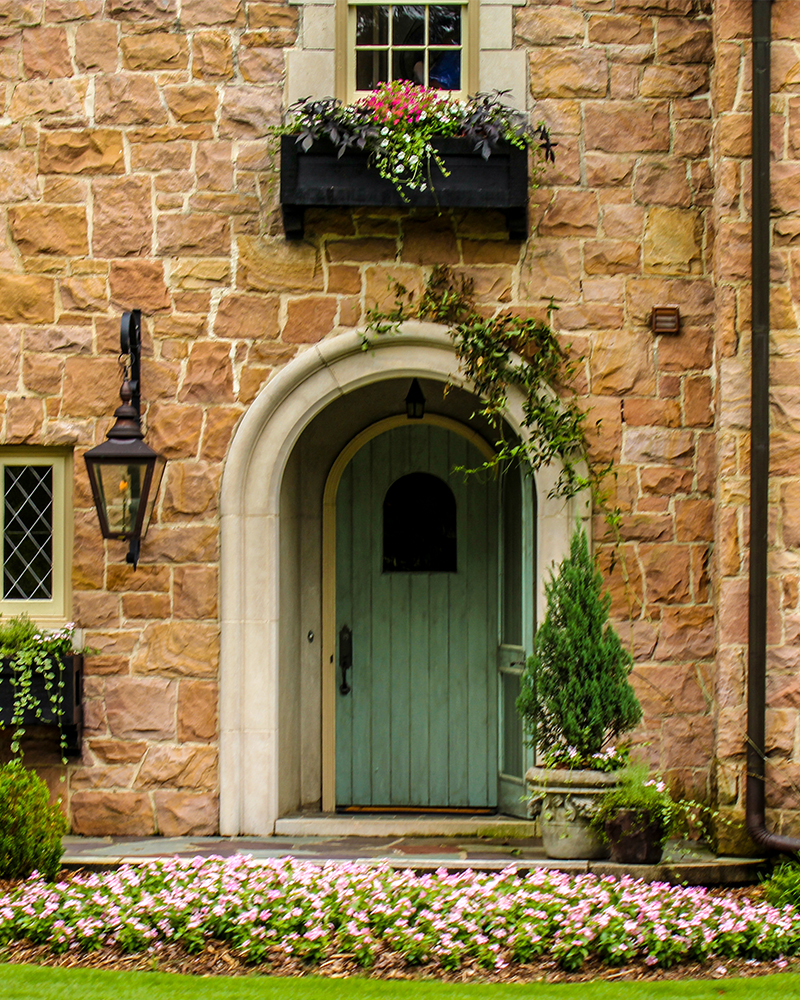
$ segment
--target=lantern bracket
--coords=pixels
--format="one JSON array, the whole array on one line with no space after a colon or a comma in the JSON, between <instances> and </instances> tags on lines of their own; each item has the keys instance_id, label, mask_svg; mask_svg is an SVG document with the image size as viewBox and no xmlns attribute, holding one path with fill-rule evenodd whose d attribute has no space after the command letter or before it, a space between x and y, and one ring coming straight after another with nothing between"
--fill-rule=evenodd
<instances>
[{"instance_id":1,"label":"lantern bracket","mask_svg":"<svg viewBox=\"0 0 800 1000\"><path fill-rule=\"evenodd\" d=\"M120 353L129 357L129 370L128 379L132 392L131 402L139 416L141 415L141 399L140 395L141 377L140 359L141 355L141 310L136 309L123 312L120 327Z\"/></svg>"},{"instance_id":2,"label":"lantern bracket","mask_svg":"<svg viewBox=\"0 0 800 1000\"><path fill-rule=\"evenodd\" d=\"M108 431L105 441L86 452L84 458L95 507L97 511L103 537L128 542L130 547L125 560L135 569L139 560L141 541L147 530L164 468L164 458L144 443L141 425L140 370L141 344L141 310L131 310L123 314L120 327L120 348L123 371L123 379L120 394L121 402L114 414L114 424Z\"/></svg>"}]
</instances>

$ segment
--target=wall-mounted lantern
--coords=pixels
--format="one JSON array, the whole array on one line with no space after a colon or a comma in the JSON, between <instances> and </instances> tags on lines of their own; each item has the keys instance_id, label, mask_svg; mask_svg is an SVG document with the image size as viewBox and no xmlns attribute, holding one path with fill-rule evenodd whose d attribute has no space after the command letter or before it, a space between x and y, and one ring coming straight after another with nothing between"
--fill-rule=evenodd
<instances>
[{"instance_id":1,"label":"wall-mounted lantern","mask_svg":"<svg viewBox=\"0 0 800 1000\"><path fill-rule=\"evenodd\" d=\"M115 412L115 422L108 432L106 441L87 452L84 457L103 538L129 540L130 546L126 559L135 569L138 563L140 544L146 533L163 473L165 459L144 443L140 419L140 388L141 314L139 309L124 313L121 322L120 345L121 354L129 356L129 363L124 366L120 395L122 402Z\"/></svg>"},{"instance_id":2,"label":"wall-mounted lantern","mask_svg":"<svg viewBox=\"0 0 800 1000\"><path fill-rule=\"evenodd\" d=\"M408 419L422 419L424 416L426 400L417 377L412 382L408 393L405 399L406 412Z\"/></svg>"}]
</instances>

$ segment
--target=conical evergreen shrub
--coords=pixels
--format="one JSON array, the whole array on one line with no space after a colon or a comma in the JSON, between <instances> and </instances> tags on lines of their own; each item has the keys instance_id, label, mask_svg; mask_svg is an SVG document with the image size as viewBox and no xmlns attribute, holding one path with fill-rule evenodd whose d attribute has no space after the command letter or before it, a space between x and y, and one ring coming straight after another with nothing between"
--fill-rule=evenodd
<instances>
[{"instance_id":1,"label":"conical evergreen shrub","mask_svg":"<svg viewBox=\"0 0 800 1000\"><path fill-rule=\"evenodd\" d=\"M608 619L611 597L603 592L603 581L589 553L586 535L579 526L571 540L570 553L546 585L547 609L545 618L536 634L533 655L529 658L522 680L522 692L516 705L547 766L595 767L600 763L597 759L612 739L635 727L643 712L628 678L633 664L631 655L623 648L618 635Z\"/></svg>"}]
</instances>

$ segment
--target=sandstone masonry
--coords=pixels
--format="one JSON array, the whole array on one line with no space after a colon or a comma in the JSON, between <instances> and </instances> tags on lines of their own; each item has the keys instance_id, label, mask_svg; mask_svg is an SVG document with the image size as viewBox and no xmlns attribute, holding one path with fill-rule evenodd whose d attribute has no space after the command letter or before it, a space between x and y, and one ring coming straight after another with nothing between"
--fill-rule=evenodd
<instances>
[{"instance_id":1,"label":"sandstone masonry","mask_svg":"<svg viewBox=\"0 0 800 1000\"><path fill-rule=\"evenodd\" d=\"M273 374L309 345L363 323L369 308L391 302L390 281L418 290L437 262L472 279L482 310L542 314L553 297L556 327L581 361L579 385L595 419L595 454L614 462L623 541L618 551L599 517L593 532L623 632L636 654L634 681L646 715L635 739L654 765L692 794L714 797L737 820L742 816L744 783L749 385L750 4L727 0L536 0L515 8L515 45L528 55L530 96L558 142L556 162L530 200L535 238L525 245L507 242L502 216L467 212L310 211L304 243L285 242L278 208L277 145L267 130L282 118L286 55L303 31L302 8L279 2L208 0L8 1L0 15L0 213L0 433L4 444L71 446L75 451L73 613L95 653L86 662L86 742L82 761L66 768L66 802L76 833L205 834L218 830L219 487L226 455L239 420ZM797 638L800 627L800 377L796 311L800 293L800 35L794 0L776 0L773 82L773 421L770 647L769 822L783 832L800 833ZM155 516L136 574L124 563L124 546L100 541L81 455L105 438L119 387L117 331L122 308L144 311L147 441L170 460ZM647 326L653 305L678 304L683 326L678 337L654 337ZM54 785L63 769L39 756Z\"/></svg>"}]
</instances>

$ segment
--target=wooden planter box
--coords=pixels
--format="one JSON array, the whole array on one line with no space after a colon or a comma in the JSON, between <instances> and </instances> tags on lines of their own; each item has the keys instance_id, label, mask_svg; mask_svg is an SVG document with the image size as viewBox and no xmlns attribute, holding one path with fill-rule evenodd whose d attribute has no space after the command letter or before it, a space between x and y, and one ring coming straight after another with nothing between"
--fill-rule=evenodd
<instances>
[{"instance_id":1,"label":"wooden planter box","mask_svg":"<svg viewBox=\"0 0 800 1000\"><path fill-rule=\"evenodd\" d=\"M286 239L301 239L304 233L305 208L374 206L403 208L416 207L484 209L505 213L510 240L526 240L528 233L528 152L508 144L501 144L487 160L474 151L473 141L461 138L442 138L435 144L449 171L449 176L444 176L434 164L431 169L433 190L408 193L405 202L393 185L368 164L367 154L350 150L339 158L333 144L319 141L305 153L294 136L281 136L281 201Z\"/></svg>"},{"instance_id":2,"label":"wooden planter box","mask_svg":"<svg viewBox=\"0 0 800 1000\"><path fill-rule=\"evenodd\" d=\"M50 710L49 702L45 694L43 679L34 678L33 690L43 707L42 711L28 710L23 716L22 723L26 726L60 726L66 734L66 752L71 755L80 754L83 728L82 689L83 655L64 657L60 664L60 674L63 687L63 707L59 718ZM0 661L0 725L7 727L12 726L14 703L13 672L8 659Z\"/></svg>"}]
</instances>

